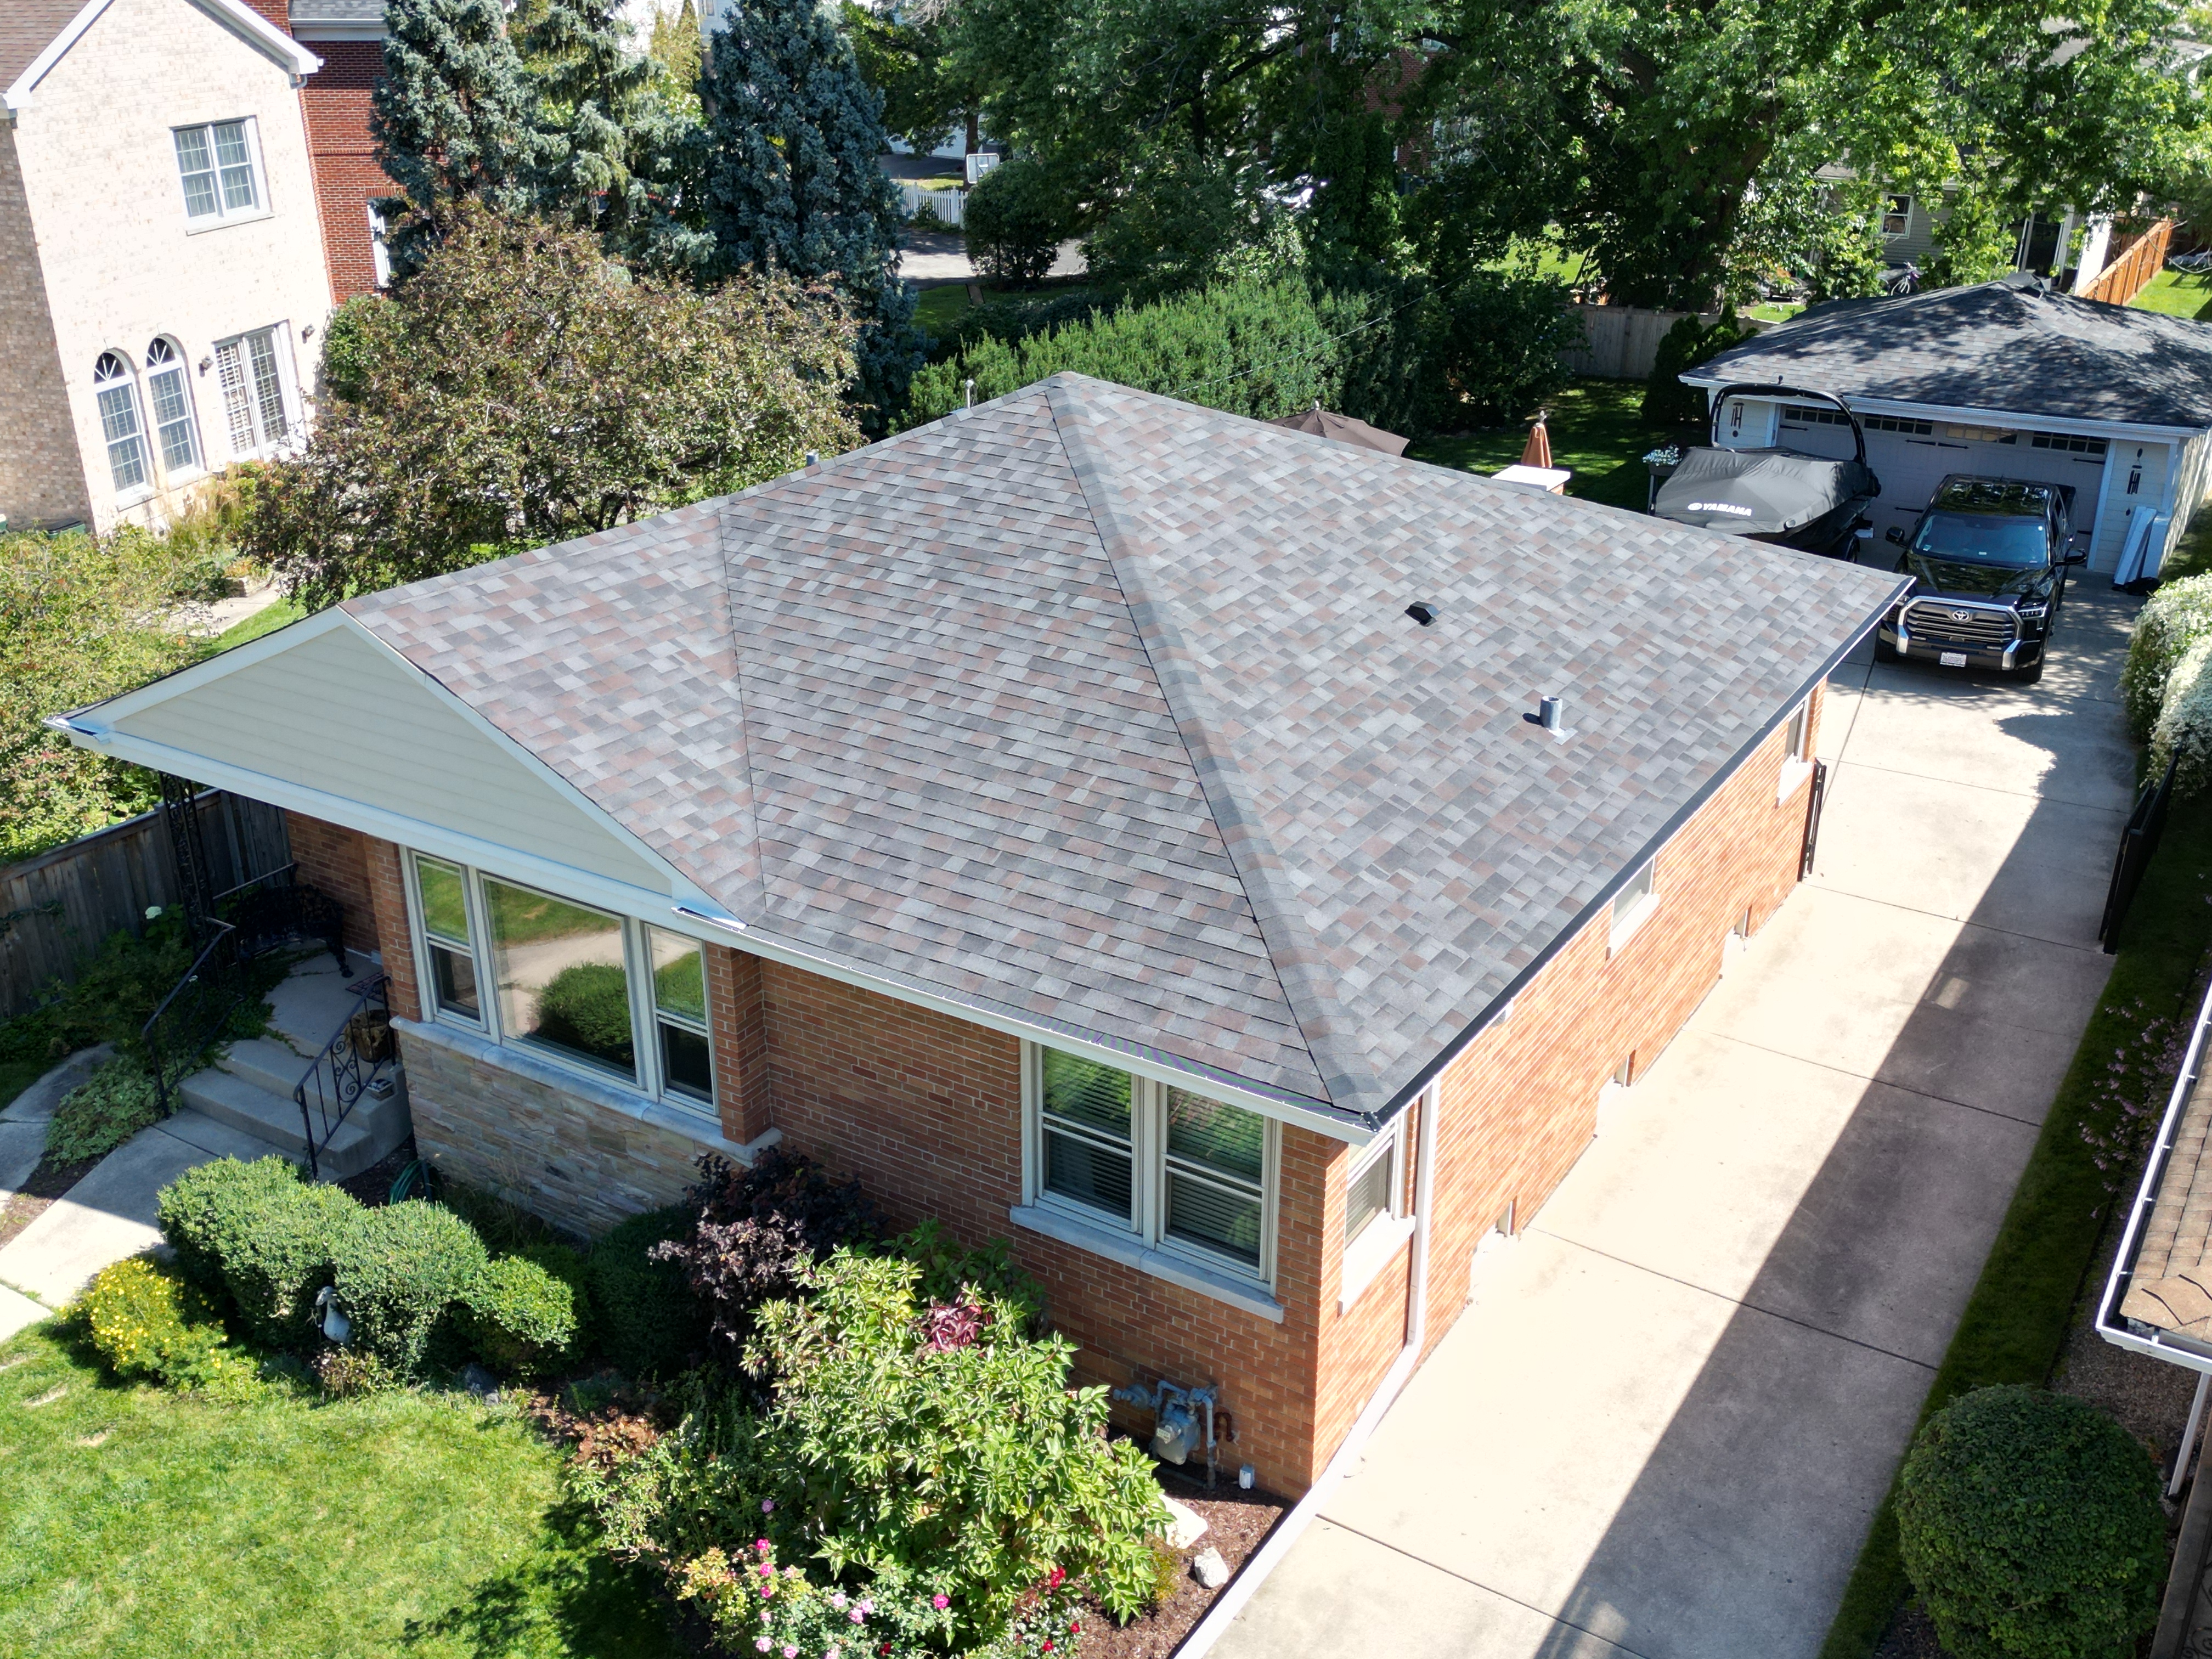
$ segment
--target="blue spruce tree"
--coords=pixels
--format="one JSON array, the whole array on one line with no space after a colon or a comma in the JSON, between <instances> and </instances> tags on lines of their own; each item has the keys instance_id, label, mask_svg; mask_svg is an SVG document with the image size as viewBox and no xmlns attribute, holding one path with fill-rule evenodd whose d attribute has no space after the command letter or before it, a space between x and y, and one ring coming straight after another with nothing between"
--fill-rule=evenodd
<instances>
[{"instance_id":1,"label":"blue spruce tree","mask_svg":"<svg viewBox=\"0 0 2212 1659\"><path fill-rule=\"evenodd\" d=\"M901 404L922 351L912 321L915 298L898 277L898 195L877 163L886 147L880 94L866 83L850 44L816 0L730 0L710 46L705 94L709 108L708 216L722 268L770 267L807 281L833 277L859 319L860 395L874 412L866 423L878 432Z\"/></svg>"},{"instance_id":2,"label":"blue spruce tree","mask_svg":"<svg viewBox=\"0 0 2212 1659\"><path fill-rule=\"evenodd\" d=\"M461 204L475 199L498 212L526 210L531 204L531 177L541 143L535 127L536 98L508 38L500 0L386 0L384 74L373 92L371 128L380 163L404 194L378 203L386 222L386 246L395 278L417 270Z\"/></svg>"}]
</instances>

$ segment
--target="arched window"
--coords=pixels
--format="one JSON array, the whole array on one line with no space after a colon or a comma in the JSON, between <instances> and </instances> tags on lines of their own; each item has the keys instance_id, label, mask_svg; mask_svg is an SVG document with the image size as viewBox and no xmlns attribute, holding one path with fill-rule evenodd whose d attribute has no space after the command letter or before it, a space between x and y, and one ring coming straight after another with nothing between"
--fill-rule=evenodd
<instances>
[{"instance_id":1,"label":"arched window","mask_svg":"<svg viewBox=\"0 0 2212 1659\"><path fill-rule=\"evenodd\" d=\"M95 362L94 387L114 487L118 494L144 487L148 482L147 453L135 381L128 364L115 352L104 352Z\"/></svg>"},{"instance_id":2,"label":"arched window","mask_svg":"<svg viewBox=\"0 0 2212 1659\"><path fill-rule=\"evenodd\" d=\"M173 473L198 466L200 459L185 362L171 340L158 337L149 345L146 360L148 394L164 469Z\"/></svg>"}]
</instances>

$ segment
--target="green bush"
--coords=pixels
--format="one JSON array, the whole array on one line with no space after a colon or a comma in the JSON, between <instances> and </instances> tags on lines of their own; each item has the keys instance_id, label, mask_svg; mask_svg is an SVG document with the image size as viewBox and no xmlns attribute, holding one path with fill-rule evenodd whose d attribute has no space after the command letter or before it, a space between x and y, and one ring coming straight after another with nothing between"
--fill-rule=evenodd
<instances>
[{"instance_id":1,"label":"green bush","mask_svg":"<svg viewBox=\"0 0 2212 1659\"><path fill-rule=\"evenodd\" d=\"M488 1265L487 1251L473 1229L447 1208L428 1202L414 1200L360 1211L333 1240L331 1280L338 1304L351 1324L350 1342L408 1376L419 1369L434 1330Z\"/></svg>"},{"instance_id":2,"label":"green bush","mask_svg":"<svg viewBox=\"0 0 2212 1659\"><path fill-rule=\"evenodd\" d=\"M1565 287L1557 282L1474 271L1434 302L1436 318L1431 327L1435 370L1453 417L1469 425L1525 421L1569 381L1559 355L1583 343L1581 322L1569 312Z\"/></svg>"},{"instance_id":3,"label":"green bush","mask_svg":"<svg viewBox=\"0 0 2212 1659\"><path fill-rule=\"evenodd\" d=\"M2148 776L2161 777L2169 761L2174 762L2174 793L2178 797L2194 797L2212 787L2212 635L2197 639L2185 650L2167 678L2160 714L2152 732L2148 757Z\"/></svg>"},{"instance_id":4,"label":"green bush","mask_svg":"<svg viewBox=\"0 0 2212 1659\"><path fill-rule=\"evenodd\" d=\"M109 1265L94 1278L84 1296L82 1313L93 1346L111 1370L120 1378L186 1384L209 1373L227 1341L211 1297L176 1272L137 1256Z\"/></svg>"},{"instance_id":5,"label":"green bush","mask_svg":"<svg viewBox=\"0 0 2212 1659\"><path fill-rule=\"evenodd\" d=\"M2127 1652L2155 1620L2166 1562L2166 1528L2156 1473L2148 1452L2118 1425L2077 1399L2018 1384L1970 1392L1929 1419L1900 1468L1896 1510L1901 1558L1948 1652L1960 1659L2067 1659Z\"/></svg>"},{"instance_id":6,"label":"green bush","mask_svg":"<svg viewBox=\"0 0 2212 1659\"><path fill-rule=\"evenodd\" d=\"M1707 420L1708 406L1704 391L1684 385L1679 378L1683 372L1753 337L1753 331L1741 327L1733 305L1726 307L1717 321L1708 326L1696 315L1683 316L1661 340L1646 385L1642 416L1647 422L1695 426Z\"/></svg>"},{"instance_id":7,"label":"green bush","mask_svg":"<svg viewBox=\"0 0 2212 1659\"><path fill-rule=\"evenodd\" d=\"M2212 636L2212 573L2165 583L2154 592L2138 612L2120 683L2129 727L2137 741L2149 741L2163 706L2168 678L2189 647L2201 638Z\"/></svg>"},{"instance_id":8,"label":"green bush","mask_svg":"<svg viewBox=\"0 0 2212 1659\"><path fill-rule=\"evenodd\" d=\"M359 403L368 387L370 373L380 352L388 349L388 342L397 339L404 322L402 312L380 295L358 295L334 309L325 324L320 364L325 389L332 398L349 403Z\"/></svg>"},{"instance_id":9,"label":"green bush","mask_svg":"<svg viewBox=\"0 0 2212 1659\"><path fill-rule=\"evenodd\" d=\"M952 359L926 367L914 380L905 425L917 425L963 406L965 379L974 377L977 399L997 397L1066 369L1251 417L1272 418L1302 409L1331 395L1332 345L1303 281L1249 279L1205 291L1123 308L1019 340L978 339Z\"/></svg>"},{"instance_id":10,"label":"green bush","mask_svg":"<svg viewBox=\"0 0 2212 1659\"><path fill-rule=\"evenodd\" d=\"M1185 147L1164 149L1143 159L1121 191L1103 204L1103 218L1085 240L1084 252L1090 280L1140 298L1206 287L1240 275L1279 273L1302 255L1289 216L1272 198L1265 167L1249 155L1242 160L1201 155Z\"/></svg>"},{"instance_id":11,"label":"green bush","mask_svg":"<svg viewBox=\"0 0 2212 1659\"><path fill-rule=\"evenodd\" d=\"M70 1163L102 1157L157 1121L160 1112L155 1079L139 1061L125 1054L106 1060L83 1083L64 1096L46 1128L45 1155L57 1162Z\"/></svg>"},{"instance_id":12,"label":"green bush","mask_svg":"<svg viewBox=\"0 0 2212 1659\"><path fill-rule=\"evenodd\" d=\"M338 1244L366 1212L340 1188L307 1183L289 1161L273 1156L246 1163L225 1158L186 1170L159 1196L159 1223L183 1273L206 1289L228 1292L247 1339L267 1346L294 1350L308 1343L313 1328L315 1297L330 1279Z\"/></svg>"},{"instance_id":13,"label":"green bush","mask_svg":"<svg viewBox=\"0 0 2212 1659\"><path fill-rule=\"evenodd\" d=\"M575 963L555 975L540 994L537 1011L538 1036L618 1063L628 1061L633 1042L628 983L623 968L610 962Z\"/></svg>"},{"instance_id":14,"label":"green bush","mask_svg":"<svg viewBox=\"0 0 2212 1659\"><path fill-rule=\"evenodd\" d=\"M507 1374L535 1376L567 1356L576 1340L586 1304L581 1286L582 1257L559 1246L548 1246L529 1255L507 1255L493 1259L463 1291L462 1334L488 1364Z\"/></svg>"},{"instance_id":15,"label":"green bush","mask_svg":"<svg viewBox=\"0 0 2212 1659\"><path fill-rule=\"evenodd\" d=\"M1048 273L1068 231L1071 207L1066 193L1043 163L1025 156L1004 161L967 191L963 206L963 244L979 270L994 280L1026 286L1033 285Z\"/></svg>"},{"instance_id":16,"label":"green bush","mask_svg":"<svg viewBox=\"0 0 2212 1659\"><path fill-rule=\"evenodd\" d=\"M633 1216L594 1243L585 1262L593 1340L617 1368L633 1377L671 1375L690 1364L707 1347L705 1318L680 1266L652 1261L647 1254L660 1243L688 1237L692 1230L690 1214L679 1206Z\"/></svg>"}]
</instances>

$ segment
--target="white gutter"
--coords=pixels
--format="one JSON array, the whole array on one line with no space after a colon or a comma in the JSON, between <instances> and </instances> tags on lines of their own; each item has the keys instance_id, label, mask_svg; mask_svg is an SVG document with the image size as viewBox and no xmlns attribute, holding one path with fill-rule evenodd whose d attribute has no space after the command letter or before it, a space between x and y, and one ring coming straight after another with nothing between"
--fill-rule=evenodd
<instances>
[{"instance_id":1,"label":"white gutter","mask_svg":"<svg viewBox=\"0 0 2212 1659\"><path fill-rule=\"evenodd\" d=\"M2113 1346L2203 1374L2212 1374L2212 1346L2162 1331L2147 1339L2124 1328L2119 1312L2160 1187L2172 1159L2180 1121L2205 1064L2208 1033L2212 1031L2212 991L2198 1013L2183 1065L2158 1131L2157 1139L2098 1309L2096 1334Z\"/></svg>"},{"instance_id":2,"label":"white gutter","mask_svg":"<svg viewBox=\"0 0 2212 1659\"><path fill-rule=\"evenodd\" d=\"M1424 1346L1440 1084L1432 1083L1422 1100L1418 1139L1414 1228L1408 1262L1409 1285L1406 1342L1324 1470L1176 1649L1173 1659L1201 1659L1227 1631L1274 1570L1278 1568L1362 1456L1368 1441L1417 1369Z\"/></svg>"}]
</instances>

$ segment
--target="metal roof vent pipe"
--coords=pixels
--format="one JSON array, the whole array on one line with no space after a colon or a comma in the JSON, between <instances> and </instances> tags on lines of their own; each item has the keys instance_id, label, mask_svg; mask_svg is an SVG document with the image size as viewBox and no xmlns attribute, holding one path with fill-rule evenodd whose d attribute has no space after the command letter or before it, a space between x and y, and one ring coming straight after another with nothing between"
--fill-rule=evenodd
<instances>
[{"instance_id":1,"label":"metal roof vent pipe","mask_svg":"<svg viewBox=\"0 0 2212 1659\"><path fill-rule=\"evenodd\" d=\"M1537 712L1523 714L1524 720L1539 726L1556 741L1564 742L1575 734L1565 724L1564 697L1557 696L1540 696Z\"/></svg>"}]
</instances>

